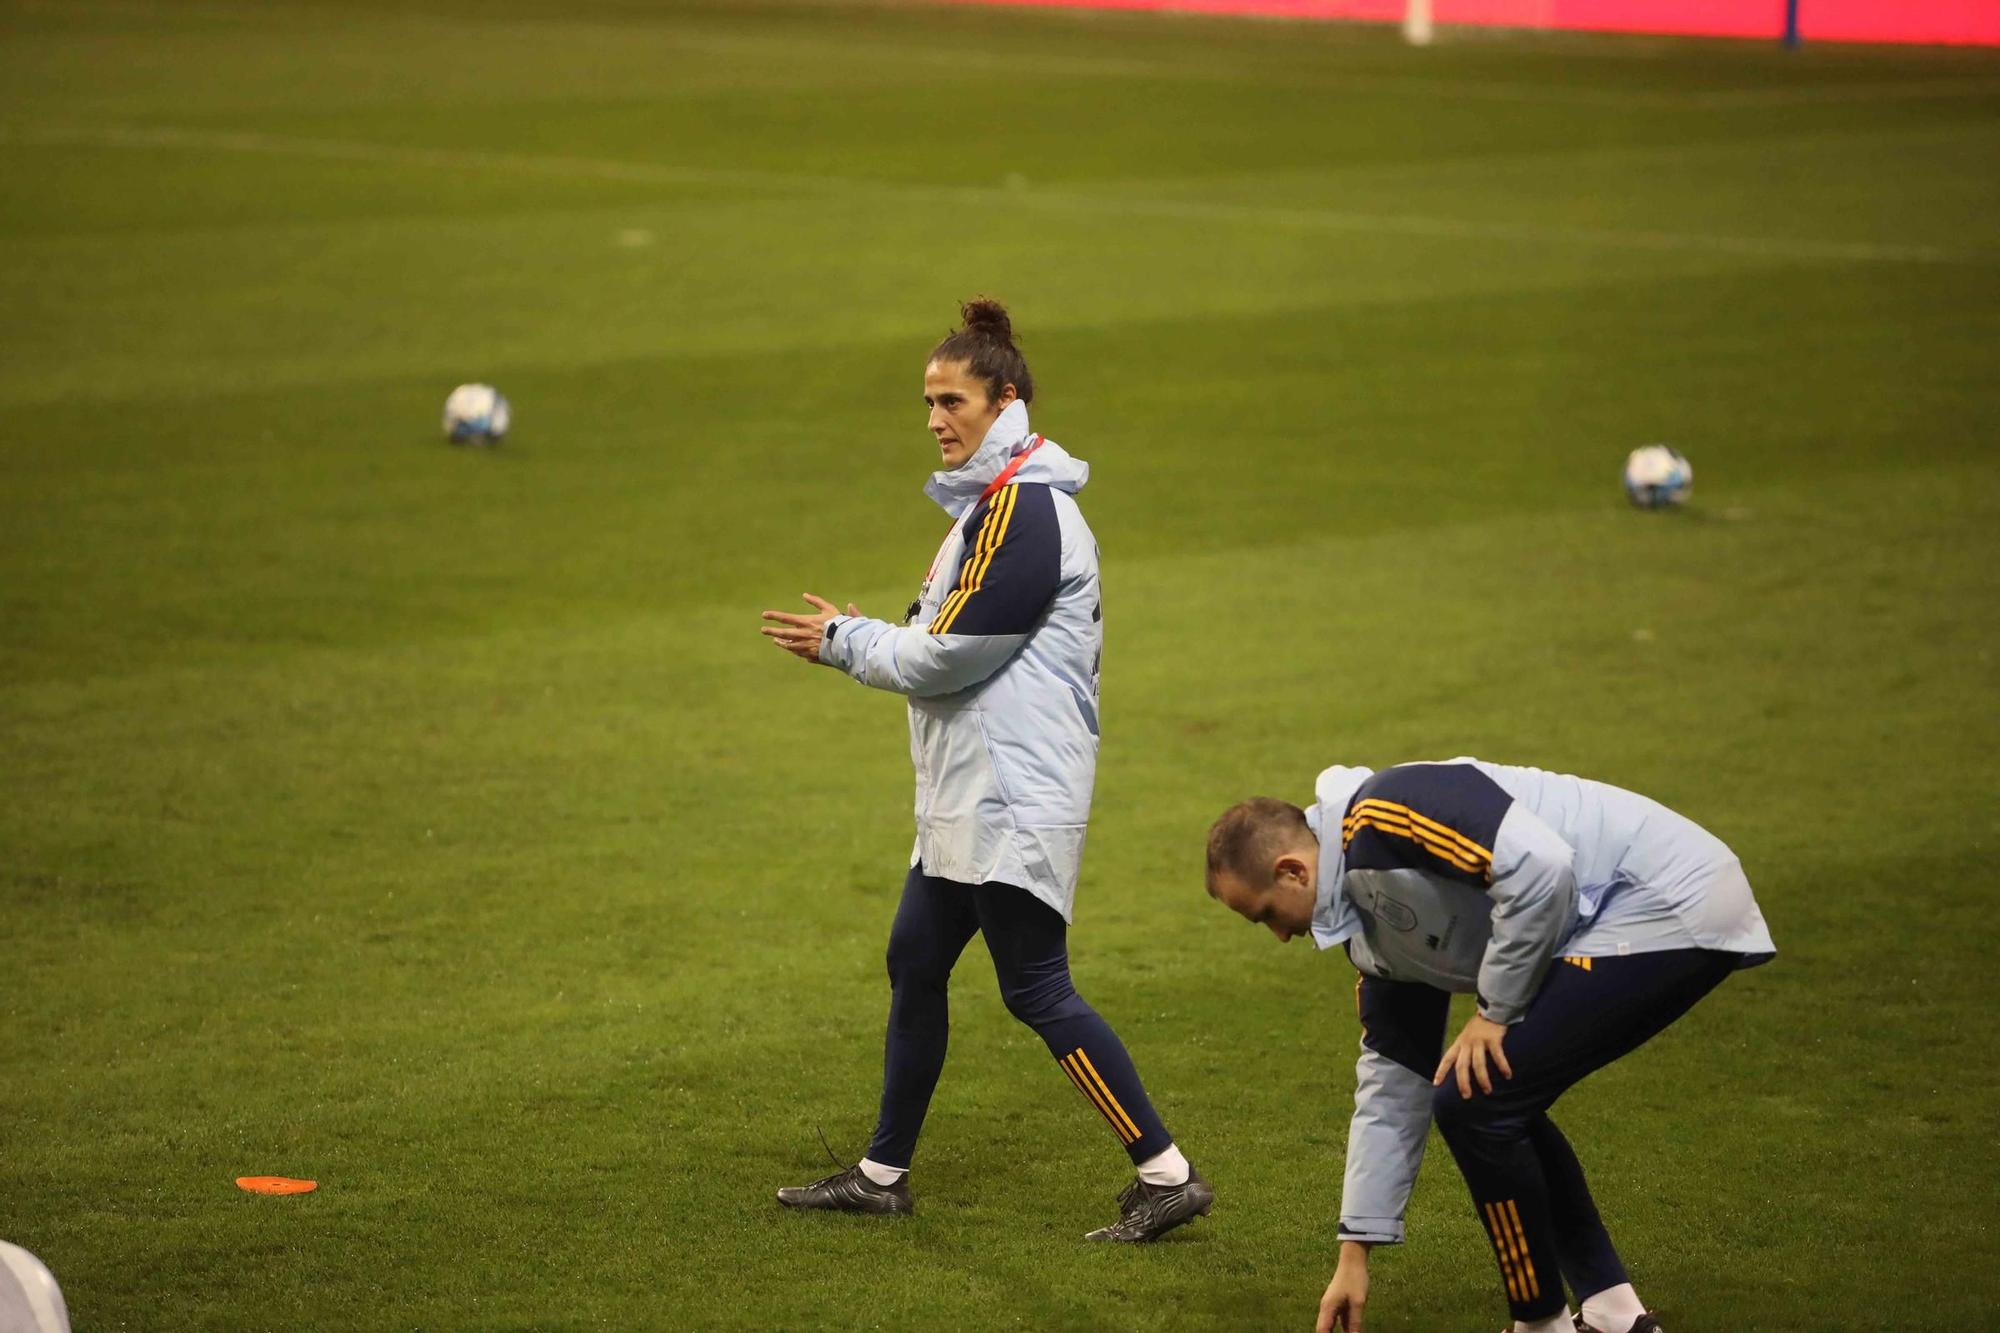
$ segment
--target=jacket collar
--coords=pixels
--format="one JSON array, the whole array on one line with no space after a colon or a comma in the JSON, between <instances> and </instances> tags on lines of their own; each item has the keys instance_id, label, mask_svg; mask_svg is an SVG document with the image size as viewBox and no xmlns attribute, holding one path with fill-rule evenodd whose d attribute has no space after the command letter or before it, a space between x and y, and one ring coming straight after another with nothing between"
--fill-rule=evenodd
<instances>
[{"instance_id":1,"label":"jacket collar","mask_svg":"<svg viewBox=\"0 0 2000 1333\"><path fill-rule=\"evenodd\" d=\"M975 503L984 491L1016 455L1027 449L1033 440L1026 403L1016 400L1000 413L973 454L956 469L935 471L924 485L924 492L956 519ZM1090 471L1087 464L1046 439L1016 474L1015 480L1049 485L1073 494L1085 486Z\"/></svg>"},{"instance_id":2,"label":"jacket collar","mask_svg":"<svg viewBox=\"0 0 2000 1333\"><path fill-rule=\"evenodd\" d=\"M1360 915L1345 893L1343 883L1345 871L1341 829L1347 809L1359 787L1375 771L1369 768L1334 766L1322 771L1315 784L1315 804L1305 816L1320 844L1316 906L1310 928L1315 946L1323 950L1340 945L1361 930Z\"/></svg>"}]
</instances>

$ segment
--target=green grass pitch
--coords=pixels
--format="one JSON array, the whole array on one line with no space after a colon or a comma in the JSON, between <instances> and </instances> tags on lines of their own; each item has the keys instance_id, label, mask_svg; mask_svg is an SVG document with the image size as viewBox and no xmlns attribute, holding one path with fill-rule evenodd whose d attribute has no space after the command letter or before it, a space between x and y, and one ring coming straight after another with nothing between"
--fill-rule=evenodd
<instances>
[{"instance_id":1,"label":"green grass pitch","mask_svg":"<svg viewBox=\"0 0 2000 1333\"><path fill-rule=\"evenodd\" d=\"M1990 54L1464 34L1414 51L1384 28L889 5L0 1L0 1230L57 1271L80 1329L1307 1329L1329 1271L1356 1032L1347 964L1243 926L1200 892L1201 835L1222 805L1250 793L1305 795L1320 766L1478 754L1615 780L1686 810L1741 852L1783 952L1560 1106L1641 1287L1678 1330L1980 1328L2000 1302L2000 1076L1995 1076L2000 610L2000 61ZM856 1154L873 1120L886 989L880 956L911 835L901 704L785 658L757 637L757 613L809 591L899 614L941 534L919 397L922 355L975 291L1010 301L1040 383L1035 424L1087 460L1107 593L1106 740L1072 953L1080 987L1124 1035L1171 1128L1219 1190L1214 1216L1148 1250L1085 1246L1128 1173L1114 1139L999 1002L980 948L960 966L953 1050L916 1166L920 1215L902 1226L780 1213L771 1190L823 1173L815 1128ZM1499 1282L1447 1155L1434 1143L1402 1249L1378 1256L1371 1330L1488 1331L1505 1322ZM1634 513L1617 487L1625 451L1661 439L1692 457L1698 484L1686 513ZM435 425L447 389L484 378L512 396L516 436L494 453L446 448ZM234 1176L311 1176L312 1196L247 1196Z\"/></svg>"}]
</instances>

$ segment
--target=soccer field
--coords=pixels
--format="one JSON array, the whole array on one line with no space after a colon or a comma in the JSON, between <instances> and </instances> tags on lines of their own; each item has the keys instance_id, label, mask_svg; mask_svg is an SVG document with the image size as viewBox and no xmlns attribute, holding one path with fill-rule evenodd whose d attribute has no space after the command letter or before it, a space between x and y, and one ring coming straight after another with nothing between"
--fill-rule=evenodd
<instances>
[{"instance_id":1,"label":"soccer field","mask_svg":"<svg viewBox=\"0 0 2000 1333\"><path fill-rule=\"evenodd\" d=\"M1320 767L1468 754L1583 773L1649 793L1701 821L1741 853L1781 951L1559 1106L1643 1294L1681 1331L1975 1328L2000 1307L2000 1078L1994 1060L2000 613L2000 59L1992 54L1484 34L1413 51L1382 28L1008 9L588 3L0 3L0 1231L55 1270L78 1329L1308 1329L1331 1266L1356 1035L1349 965L1246 927L1201 892L1207 823L1242 795L1306 796ZM864 1148L880 1079L884 944L911 838L903 705L772 651L756 617L809 591L898 617L946 525L918 488L936 459L919 400L923 356L974 292L1008 301L1037 379L1034 424L1094 467L1081 501L1104 550L1106 735L1071 953L1080 990L1119 1028L1168 1124L1218 1192L1214 1215L1148 1249L1083 1244L1130 1173L1116 1140L999 1000L980 947L959 966L953 1049L912 1176L919 1215L903 1223L780 1212L771 1193ZM1490 1332L1506 1321L1498 1276L1448 1155L1434 1140L1403 1249L1378 1254L1370 1331ZM446 391L488 378L513 399L516 432L498 451L447 448L436 429ZM1686 512L1634 512L1617 484L1628 449L1669 441L1697 471ZM315 1178L315 1194L259 1198L232 1183L254 1173Z\"/></svg>"}]
</instances>

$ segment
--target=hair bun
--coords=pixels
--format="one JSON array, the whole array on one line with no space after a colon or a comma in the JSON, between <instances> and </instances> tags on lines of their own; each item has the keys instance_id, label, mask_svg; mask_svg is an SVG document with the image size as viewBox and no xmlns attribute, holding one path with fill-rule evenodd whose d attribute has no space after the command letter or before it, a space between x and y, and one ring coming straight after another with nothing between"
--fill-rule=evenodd
<instances>
[{"instance_id":1,"label":"hair bun","mask_svg":"<svg viewBox=\"0 0 2000 1333\"><path fill-rule=\"evenodd\" d=\"M961 305L961 314L965 331L1005 344L1012 344L1011 322L1005 307L999 302L986 297L978 297Z\"/></svg>"},{"instance_id":2,"label":"hair bun","mask_svg":"<svg viewBox=\"0 0 2000 1333\"><path fill-rule=\"evenodd\" d=\"M945 336L934 348L929 359L931 363L963 364L972 377L984 384L990 398L997 402L1010 386L1023 404L1033 401L1034 390L1032 377L1020 350L1014 345L1011 321L1003 304L988 297L980 296L959 305L962 325Z\"/></svg>"}]
</instances>

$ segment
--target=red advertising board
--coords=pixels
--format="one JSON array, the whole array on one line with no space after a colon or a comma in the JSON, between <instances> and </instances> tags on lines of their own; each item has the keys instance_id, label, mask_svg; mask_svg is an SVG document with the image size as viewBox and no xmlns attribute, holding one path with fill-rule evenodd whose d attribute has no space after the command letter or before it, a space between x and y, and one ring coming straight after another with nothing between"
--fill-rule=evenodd
<instances>
[{"instance_id":1,"label":"red advertising board","mask_svg":"<svg viewBox=\"0 0 2000 1333\"><path fill-rule=\"evenodd\" d=\"M1441 25L1505 26L1777 39L1784 31L1786 0L1433 0L1434 21ZM2000 0L1799 0L1799 31L1803 40L2000 45ZM1309 18L1396 21L1404 15L1404 0L959 0L963 3L1023 4L1106 9L1138 9Z\"/></svg>"}]
</instances>

